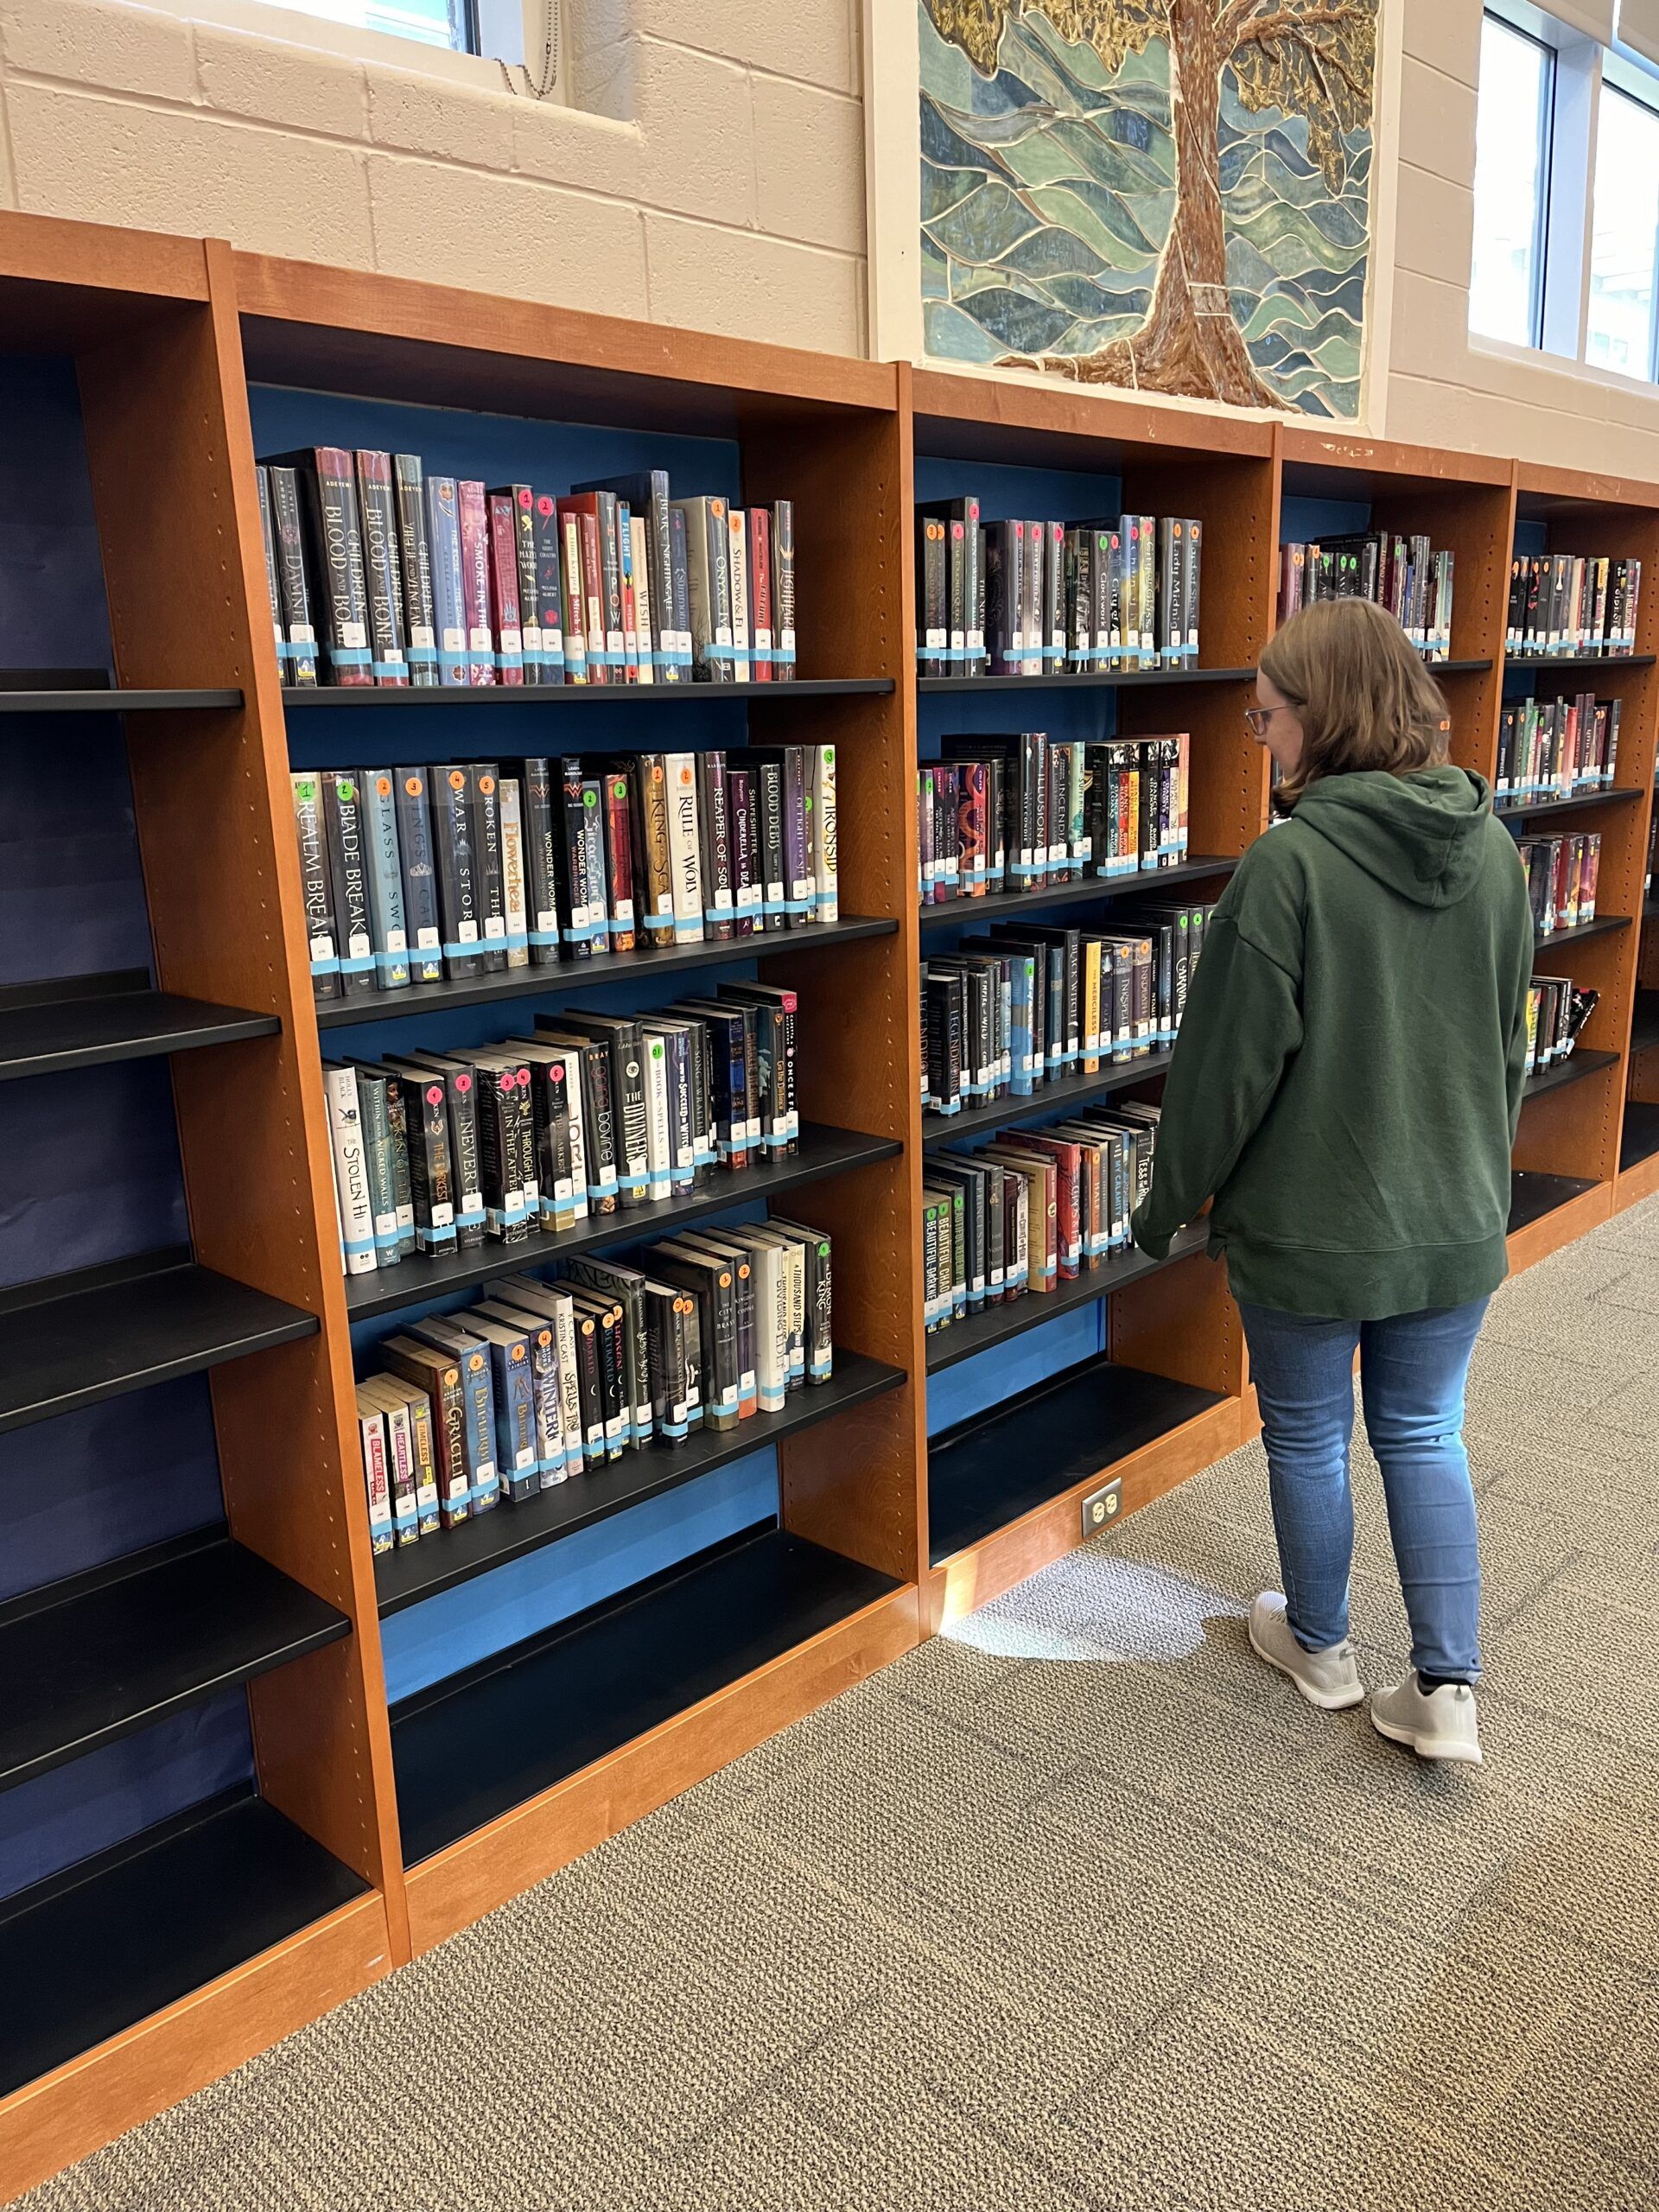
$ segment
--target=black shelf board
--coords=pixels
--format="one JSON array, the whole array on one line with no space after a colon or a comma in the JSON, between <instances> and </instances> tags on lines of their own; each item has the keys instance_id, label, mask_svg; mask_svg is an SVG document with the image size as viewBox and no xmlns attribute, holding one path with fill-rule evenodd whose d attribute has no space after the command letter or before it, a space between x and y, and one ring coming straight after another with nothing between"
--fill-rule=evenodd
<instances>
[{"instance_id":1,"label":"black shelf board","mask_svg":"<svg viewBox=\"0 0 1659 2212\"><path fill-rule=\"evenodd\" d=\"M418 1544L382 1556L375 1567L379 1614L386 1617L718 1468L900 1386L903 1371L867 1357L836 1350L831 1380L791 1392L781 1413L756 1414L729 1432L701 1431L676 1450L652 1446L565 1482L519 1506L506 1506Z\"/></svg>"},{"instance_id":2,"label":"black shelf board","mask_svg":"<svg viewBox=\"0 0 1659 2212\"><path fill-rule=\"evenodd\" d=\"M161 1546L0 1605L0 1677L9 1687L0 1719L0 1790L7 1789L183 1707L322 1648L350 1633L346 1616L219 1530L211 1530Z\"/></svg>"},{"instance_id":3,"label":"black shelf board","mask_svg":"<svg viewBox=\"0 0 1659 2212\"><path fill-rule=\"evenodd\" d=\"M1036 676L964 676L917 677L917 689L920 695L1077 689L1115 689L1245 682L1255 681L1255 667L1193 668L1079 672Z\"/></svg>"},{"instance_id":4,"label":"black shelf board","mask_svg":"<svg viewBox=\"0 0 1659 2212\"><path fill-rule=\"evenodd\" d=\"M903 1149L897 1141L862 1135L807 1122L800 1129L798 1153L748 1169L716 1174L708 1185L666 1203L589 1217L564 1235L537 1235L510 1247L489 1238L481 1245L443 1255L415 1255L389 1268L346 1281L346 1306L352 1321L383 1315L505 1274L553 1263L583 1252L671 1235L686 1224L757 1201L764 1201L826 1176L887 1160Z\"/></svg>"},{"instance_id":5,"label":"black shelf board","mask_svg":"<svg viewBox=\"0 0 1659 2212\"><path fill-rule=\"evenodd\" d=\"M1640 991L1637 993L1630 1046L1632 1052L1659 1044L1659 991Z\"/></svg>"},{"instance_id":6,"label":"black shelf board","mask_svg":"<svg viewBox=\"0 0 1659 2212\"><path fill-rule=\"evenodd\" d=\"M1431 677L1436 678L1449 674L1488 671L1493 667L1493 661L1489 658L1476 658L1425 662L1425 666Z\"/></svg>"},{"instance_id":7,"label":"black shelf board","mask_svg":"<svg viewBox=\"0 0 1659 2212\"><path fill-rule=\"evenodd\" d=\"M56 979L0 989L0 1081L162 1055L280 1033L280 1022L274 1017L186 998L151 988L147 970L137 969Z\"/></svg>"},{"instance_id":8,"label":"black shelf board","mask_svg":"<svg viewBox=\"0 0 1659 2212\"><path fill-rule=\"evenodd\" d=\"M1592 1180L1528 1171L1511 1170L1511 1202L1508 1226L1510 1236L1530 1225L1595 1186Z\"/></svg>"},{"instance_id":9,"label":"black shelf board","mask_svg":"<svg viewBox=\"0 0 1659 2212\"><path fill-rule=\"evenodd\" d=\"M318 1329L317 1317L193 1262L186 1251L169 1251L33 1281L0 1293L0 1433L308 1336Z\"/></svg>"},{"instance_id":10,"label":"black shelf board","mask_svg":"<svg viewBox=\"0 0 1659 2212\"><path fill-rule=\"evenodd\" d=\"M766 1527L698 1556L391 1709L393 1758L405 1859L415 1864L739 1681L901 1586L889 1577L777 1528Z\"/></svg>"},{"instance_id":11,"label":"black shelf board","mask_svg":"<svg viewBox=\"0 0 1659 2212\"><path fill-rule=\"evenodd\" d=\"M365 1892L366 1885L265 1802L244 1790L215 1799L0 1904L0 1983L16 1999L0 2010L0 2096L10 2094L243 1965Z\"/></svg>"},{"instance_id":12,"label":"black shelf board","mask_svg":"<svg viewBox=\"0 0 1659 2212\"><path fill-rule=\"evenodd\" d=\"M239 688L173 690L159 689L73 689L10 690L0 684L0 715L25 715L236 709L244 705L244 693Z\"/></svg>"},{"instance_id":13,"label":"black shelf board","mask_svg":"<svg viewBox=\"0 0 1659 2212\"><path fill-rule=\"evenodd\" d=\"M1587 1050L1580 1046L1562 1060L1527 1077L1523 1093L1523 1102L1576 1081L1617 1064L1618 1055L1611 1052Z\"/></svg>"},{"instance_id":14,"label":"black shelf board","mask_svg":"<svg viewBox=\"0 0 1659 2212\"><path fill-rule=\"evenodd\" d=\"M315 1008L320 1028L327 1028L394 1020L518 998L556 995L564 998L637 976L666 974L803 951L895 933L897 919L848 916L832 924L817 924L791 931L617 953L440 982L350 999L318 1000Z\"/></svg>"},{"instance_id":15,"label":"black shelf board","mask_svg":"<svg viewBox=\"0 0 1659 2212\"><path fill-rule=\"evenodd\" d=\"M1214 1393L1100 1358L1084 1363L935 1438L929 1446L930 1561L938 1565L1096 1475L1108 1479L1113 1465L1223 1401Z\"/></svg>"},{"instance_id":16,"label":"black shelf board","mask_svg":"<svg viewBox=\"0 0 1659 2212\"><path fill-rule=\"evenodd\" d=\"M1618 1167L1623 1173L1659 1153L1659 1103L1630 1100L1625 1103Z\"/></svg>"},{"instance_id":17,"label":"black shelf board","mask_svg":"<svg viewBox=\"0 0 1659 2212\"><path fill-rule=\"evenodd\" d=\"M1198 856L1168 868L1146 870L1116 877L1094 877L1032 891L1004 892L920 906L919 924L924 931L949 924L965 925L1046 909L1054 906L1119 899L1159 890L1162 887L1191 880L1232 874L1238 866L1238 856Z\"/></svg>"},{"instance_id":18,"label":"black shelf board","mask_svg":"<svg viewBox=\"0 0 1659 2212\"><path fill-rule=\"evenodd\" d=\"M1178 1231L1166 1259L1157 1260L1132 1247L1109 1255L1096 1268L1082 1269L1076 1280L1059 1282L1054 1291L1041 1294L1028 1293L1007 1303L988 1306L938 1330L926 1338L926 1370L931 1374L949 1368L994 1345L1003 1343L1065 1313L1090 1303L1208 1247L1207 1227L1200 1222Z\"/></svg>"},{"instance_id":19,"label":"black shelf board","mask_svg":"<svg viewBox=\"0 0 1659 2212\"><path fill-rule=\"evenodd\" d=\"M1536 655L1508 653L1504 662L1505 674L1523 671L1546 673L1590 671L1599 671L1652 666L1656 661L1655 654Z\"/></svg>"},{"instance_id":20,"label":"black shelf board","mask_svg":"<svg viewBox=\"0 0 1659 2212\"><path fill-rule=\"evenodd\" d=\"M1042 1085L1027 1096L1007 1096L989 1103L963 1109L951 1117L925 1110L922 1117L925 1150L957 1142L965 1136L1050 1117L1071 1106L1100 1098L1166 1072L1171 1062L1172 1051L1160 1050L1126 1063L1108 1065L1094 1073L1070 1077Z\"/></svg>"},{"instance_id":21,"label":"black shelf board","mask_svg":"<svg viewBox=\"0 0 1659 2212\"><path fill-rule=\"evenodd\" d=\"M1632 925L1629 916L1598 916L1592 920L1538 934L1535 938L1535 956L1544 956L1557 945L1576 942L1603 934L1624 931Z\"/></svg>"},{"instance_id":22,"label":"black shelf board","mask_svg":"<svg viewBox=\"0 0 1659 2212\"><path fill-rule=\"evenodd\" d=\"M1565 797L1532 798L1494 804L1493 813L1500 820L1535 819L1576 811L1586 808L1635 802L1643 795L1637 787L1611 785Z\"/></svg>"},{"instance_id":23,"label":"black shelf board","mask_svg":"<svg viewBox=\"0 0 1659 2212\"><path fill-rule=\"evenodd\" d=\"M897 687L890 677L763 683L518 686L283 686L284 707L373 709L435 708L461 705L524 709L544 706L672 706L688 702L772 701L891 695Z\"/></svg>"}]
</instances>

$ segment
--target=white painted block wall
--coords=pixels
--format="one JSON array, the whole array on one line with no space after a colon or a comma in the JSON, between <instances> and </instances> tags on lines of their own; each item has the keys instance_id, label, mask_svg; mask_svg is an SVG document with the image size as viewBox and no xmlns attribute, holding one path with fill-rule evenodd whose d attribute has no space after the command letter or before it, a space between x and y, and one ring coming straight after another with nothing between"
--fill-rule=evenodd
<instances>
[{"instance_id":1,"label":"white painted block wall","mask_svg":"<svg viewBox=\"0 0 1659 2212\"><path fill-rule=\"evenodd\" d=\"M0 206L91 221L224 238L242 247L411 276L426 276L627 316L857 355L866 349L865 225L858 0L570 0L574 107L510 96L490 65L409 66L360 60L216 21L213 0L143 6L129 0L0 0Z\"/></svg>"},{"instance_id":2,"label":"white painted block wall","mask_svg":"<svg viewBox=\"0 0 1659 2212\"><path fill-rule=\"evenodd\" d=\"M1541 355L1523 355L1471 340L1467 327L1475 124L1481 12L1476 0L1382 0L1404 10L1391 332L1385 419L1377 428L1392 439L1469 448L1649 480L1659 479L1659 391L1632 381L1592 375Z\"/></svg>"}]
</instances>

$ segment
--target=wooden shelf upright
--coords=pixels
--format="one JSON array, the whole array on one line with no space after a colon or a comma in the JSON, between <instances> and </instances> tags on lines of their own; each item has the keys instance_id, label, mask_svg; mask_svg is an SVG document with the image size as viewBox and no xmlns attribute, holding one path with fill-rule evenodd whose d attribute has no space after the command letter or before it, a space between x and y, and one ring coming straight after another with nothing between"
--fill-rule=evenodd
<instances>
[{"instance_id":1,"label":"wooden shelf upright","mask_svg":"<svg viewBox=\"0 0 1659 2212\"><path fill-rule=\"evenodd\" d=\"M0 1976L12 1993L0 2042L0 2197L7 2197L247 2057L382 1974L403 1939L390 1754L360 1478L349 1481L340 1440L350 1384L293 842L276 835L286 775L228 250L211 245L0 215L0 318L8 348L73 358L120 689L214 695L216 704L160 703L130 724L128 759L152 941L155 991L117 1016L60 998L45 1026L48 1043L120 1058L168 1049L192 1252L157 1256L156 1275L88 1284L0 1316L0 1330L27 1346L37 1391L90 1300L127 1305L117 1388L208 1365L228 1541L193 1559L134 1559L124 1581L89 1579L3 1633L34 1665L8 1678L49 1731L54 1694L76 1700L57 1739L69 1756L225 1679L246 1681L258 1792L149 1830L78 1868L74 1884L44 1883L0 1903ZM157 1609L141 1705L99 1679L79 1687L80 1657L122 1618L142 1637L146 1600ZM209 1632L245 1643L256 1593L290 1624L259 1655L207 1649ZM38 1395L22 1417L42 1420L76 1399L67 1379L57 1399ZM181 1643L187 1585L199 1642ZM6 1018L40 1036L39 1006Z\"/></svg>"}]
</instances>

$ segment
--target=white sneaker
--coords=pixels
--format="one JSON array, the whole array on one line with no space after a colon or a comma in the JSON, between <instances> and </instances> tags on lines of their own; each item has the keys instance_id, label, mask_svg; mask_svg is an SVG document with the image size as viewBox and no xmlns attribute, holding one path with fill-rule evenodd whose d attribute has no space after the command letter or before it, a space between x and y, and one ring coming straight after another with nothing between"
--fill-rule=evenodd
<instances>
[{"instance_id":1,"label":"white sneaker","mask_svg":"<svg viewBox=\"0 0 1659 2212\"><path fill-rule=\"evenodd\" d=\"M1318 1651L1308 1651L1298 1642L1288 1623L1286 1598L1280 1592L1261 1592L1253 1602L1249 1624L1249 1642L1256 1655L1291 1678L1306 1701L1320 1710L1335 1711L1351 1707L1363 1701L1365 1693L1358 1676L1351 1644L1345 1641Z\"/></svg>"},{"instance_id":2,"label":"white sneaker","mask_svg":"<svg viewBox=\"0 0 1659 2212\"><path fill-rule=\"evenodd\" d=\"M1377 1693L1371 1701L1371 1719L1378 1732L1390 1741L1407 1745L1422 1758L1472 1764L1483 1763L1478 1732L1477 1705L1473 1691L1465 1684L1447 1683L1425 1694L1414 1670L1395 1687Z\"/></svg>"}]
</instances>

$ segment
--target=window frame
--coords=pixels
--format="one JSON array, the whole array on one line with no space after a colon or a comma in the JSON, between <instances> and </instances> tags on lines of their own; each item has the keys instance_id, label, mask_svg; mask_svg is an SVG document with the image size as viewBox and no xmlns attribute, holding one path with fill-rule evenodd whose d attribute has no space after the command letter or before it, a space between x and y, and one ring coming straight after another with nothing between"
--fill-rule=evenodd
<instances>
[{"instance_id":1,"label":"window frame","mask_svg":"<svg viewBox=\"0 0 1659 2212\"><path fill-rule=\"evenodd\" d=\"M1545 60L1539 87L1537 136L1539 189L1535 205L1527 337L1518 340L1497 333L1478 331L1471 322L1471 334L1498 343L1544 351L1550 252L1550 212L1554 199L1555 122L1559 54L1553 43L1489 0L1482 8L1483 40L1487 21L1536 49Z\"/></svg>"}]
</instances>

